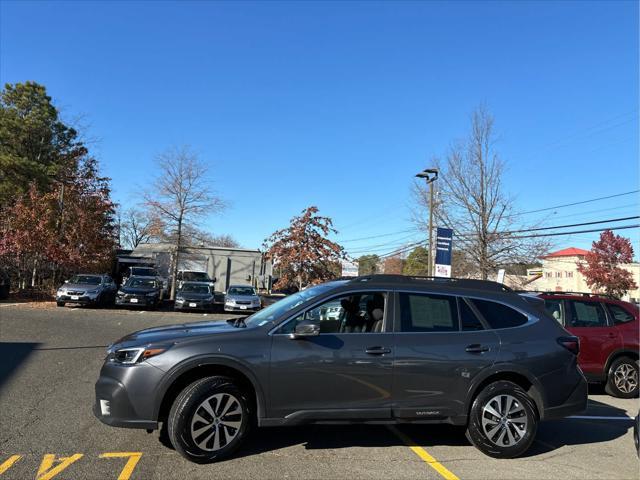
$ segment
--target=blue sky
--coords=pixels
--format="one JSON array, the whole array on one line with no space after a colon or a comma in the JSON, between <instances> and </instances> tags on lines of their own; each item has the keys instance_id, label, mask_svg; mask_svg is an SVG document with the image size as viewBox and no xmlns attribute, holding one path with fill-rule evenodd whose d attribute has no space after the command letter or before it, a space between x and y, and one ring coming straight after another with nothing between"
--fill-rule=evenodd
<instances>
[{"instance_id":1,"label":"blue sky","mask_svg":"<svg viewBox=\"0 0 640 480\"><path fill-rule=\"evenodd\" d=\"M445 153L449 144L468 130L470 111L484 103L496 118L499 150L509 166L504 187L515 196L517 209L529 211L638 189L638 2L203 2L2 2L0 6L0 75L3 83L33 80L45 85L67 121L81 116L106 175L112 177L115 200L126 206L138 202L137 194L149 181L154 156L171 145L189 144L209 163L217 191L231 204L225 214L206 220L206 227L214 233L230 233L246 247L258 248L264 238L310 204L334 219L345 246L355 256L365 252L383 253L422 237L410 231L410 187L415 173L430 165L430 158ZM638 194L522 216L524 226L540 221L554 225L629 216L638 213ZM556 238L557 247L588 247L597 233ZM359 238L401 232L372 240Z\"/></svg>"}]
</instances>

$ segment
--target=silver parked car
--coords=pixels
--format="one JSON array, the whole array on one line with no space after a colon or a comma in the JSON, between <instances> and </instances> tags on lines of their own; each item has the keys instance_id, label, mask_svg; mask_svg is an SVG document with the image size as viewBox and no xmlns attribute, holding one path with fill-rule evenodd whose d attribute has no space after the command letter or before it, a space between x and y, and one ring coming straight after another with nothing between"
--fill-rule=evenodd
<instances>
[{"instance_id":1,"label":"silver parked car","mask_svg":"<svg viewBox=\"0 0 640 480\"><path fill-rule=\"evenodd\" d=\"M78 274L73 276L68 280L57 290L56 299L57 306L62 307L67 303L72 303L86 305L100 305L113 304L117 290L117 285L109 275L97 274Z\"/></svg>"},{"instance_id":2,"label":"silver parked car","mask_svg":"<svg viewBox=\"0 0 640 480\"><path fill-rule=\"evenodd\" d=\"M255 311L261 309L261 300L254 287L247 285L231 285L225 295L224 310L228 312L243 311Z\"/></svg>"}]
</instances>

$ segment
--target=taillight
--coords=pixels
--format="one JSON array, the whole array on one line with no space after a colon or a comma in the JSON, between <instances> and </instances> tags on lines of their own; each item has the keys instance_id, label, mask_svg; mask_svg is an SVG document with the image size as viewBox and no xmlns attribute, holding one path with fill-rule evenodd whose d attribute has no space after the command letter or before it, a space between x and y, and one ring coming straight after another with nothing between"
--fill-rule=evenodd
<instances>
[{"instance_id":1,"label":"taillight","mask_svg":"<svg viewBox=\"0 0 640 480\"><path fill-rule=\"evenodd\" d=\"M574 336L567 336L563 337L557 338L557 342L575 355L577 356L579 354L580 348L579 342L579 338Z\"/></svg>"}]
</instances>

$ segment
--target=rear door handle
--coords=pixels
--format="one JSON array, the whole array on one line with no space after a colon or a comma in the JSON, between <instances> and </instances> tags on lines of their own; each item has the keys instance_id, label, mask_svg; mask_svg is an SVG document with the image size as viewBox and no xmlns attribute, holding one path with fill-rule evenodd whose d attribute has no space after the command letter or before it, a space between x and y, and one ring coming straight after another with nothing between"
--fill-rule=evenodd
<instances>
[{"instance_id":1,"label":"rear door handle","mask_svg":"<svg viewBox=\"0 0 640 480\"><path fill-rule=\"evenodd\" d=\"M369 347L365 349L365 353L372 355L379 355L391 353L391 349L383 347L377 346L373 346L375 347Z\"/></svg>"},{"instance_id":2,"label":"rear door handle","mask_svg":"<svg viewBox=\"0 0 640 480\"><path fill-rule=\"evenodd\" d=\"M466 352L471 353L484 353L490 350L490 348L489 347L478 344L471 344L473 345L468 345L465 350Z\"/></svg>"}]
</instances>

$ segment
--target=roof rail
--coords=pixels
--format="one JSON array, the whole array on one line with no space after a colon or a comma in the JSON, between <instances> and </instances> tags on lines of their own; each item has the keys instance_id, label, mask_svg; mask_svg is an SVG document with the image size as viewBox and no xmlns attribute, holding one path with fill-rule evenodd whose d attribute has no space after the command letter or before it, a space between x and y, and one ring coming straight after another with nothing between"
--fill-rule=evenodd
<instances>
[{"instance_id":1,"label":"roof rail","mask_svg":"<svg viewBox=\"0 0 640 480\"><path fill-rule=\"evenodd\" d=\"M589 298L596 297L608 298L612 299L619 300L619 298L613 295L604 293L582 292L568 291L540 291L524 290L522 291L518 290L518 292L527 292L540 294L551 295L572 295L581 296Z\"/></svg>"},{"instance_id":2,"label":"roof rail","mask_svg":"<svg viewBox=\"0 0 640 480\"><path fill-rule=\"evenodd\" d=\"M420 276L392 274L377 274L373 275L354 277L350 281L354 283L357 282L380 283L432 282L438 284L450 284L457 287L504 292L511 292L512 289L500 283L494 281L473 279L453 278L429 276Z\"/></svg>"}]
</instances>

